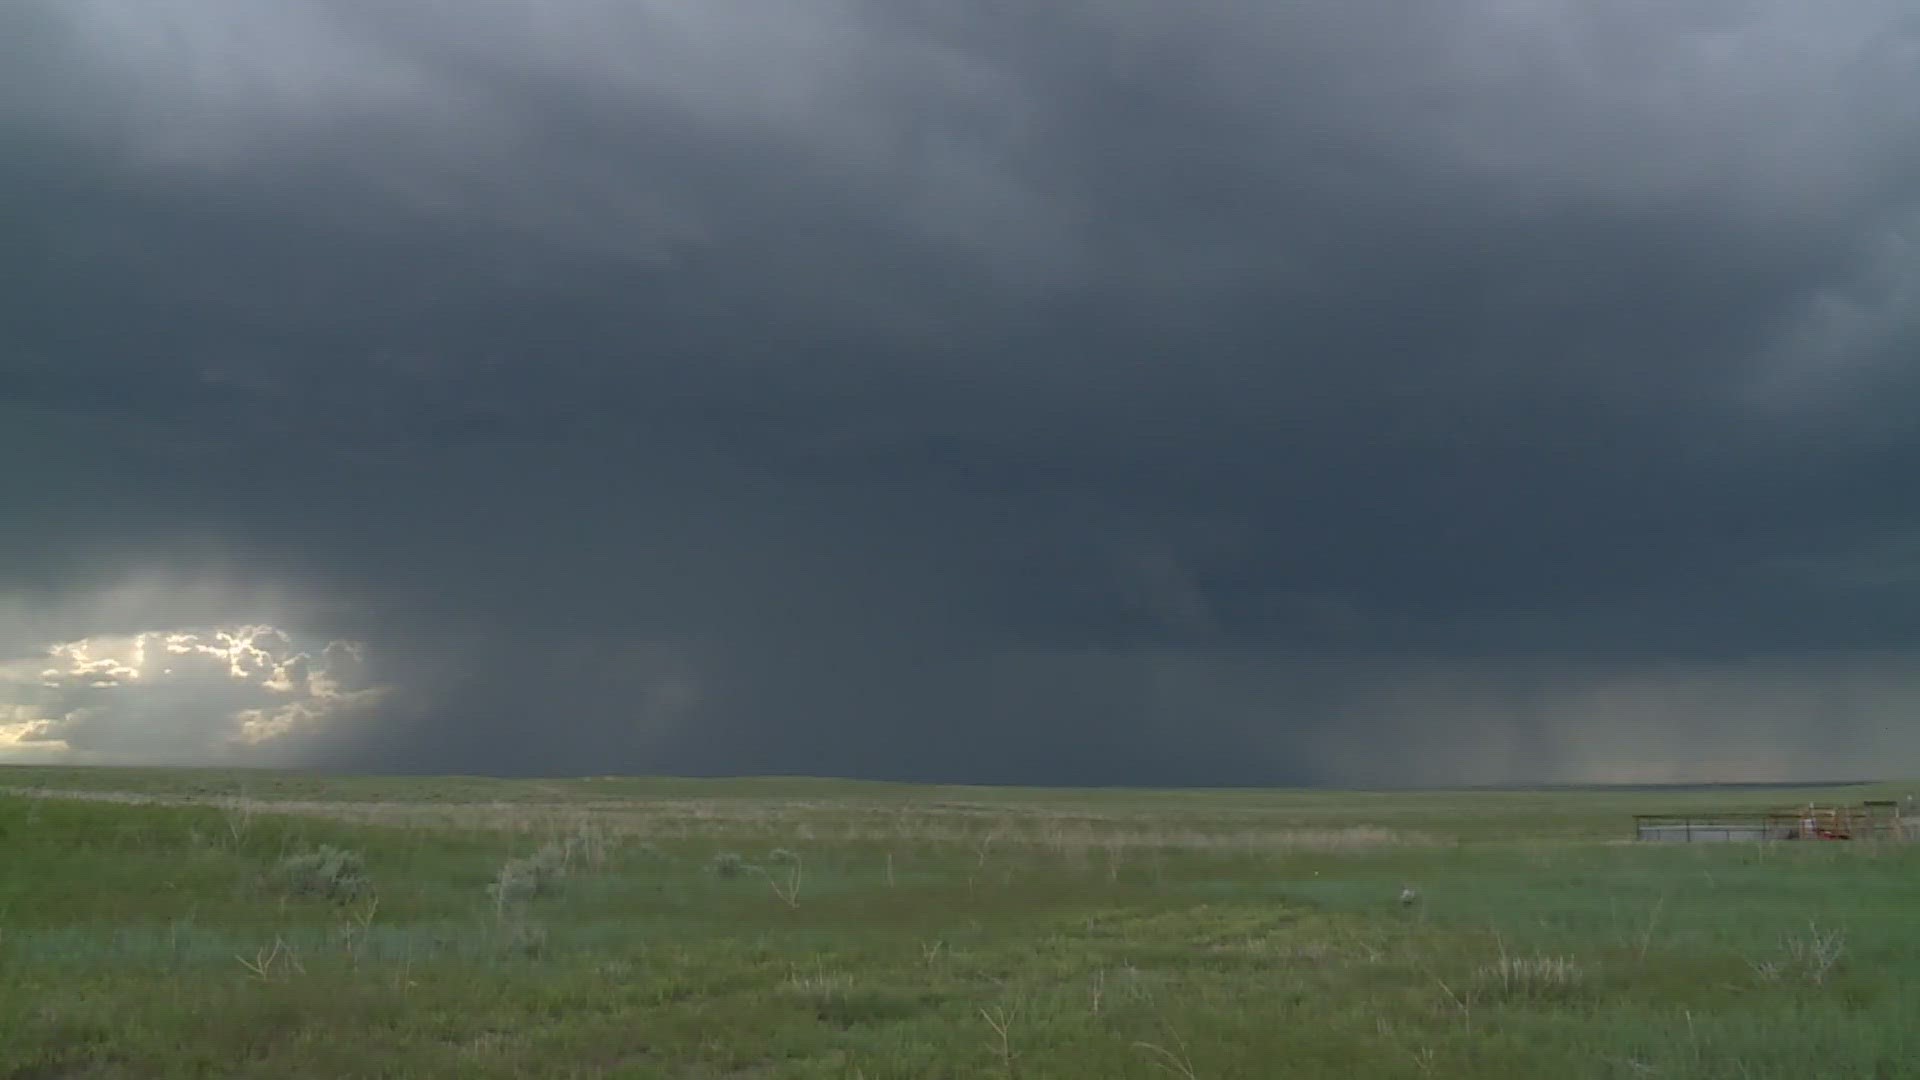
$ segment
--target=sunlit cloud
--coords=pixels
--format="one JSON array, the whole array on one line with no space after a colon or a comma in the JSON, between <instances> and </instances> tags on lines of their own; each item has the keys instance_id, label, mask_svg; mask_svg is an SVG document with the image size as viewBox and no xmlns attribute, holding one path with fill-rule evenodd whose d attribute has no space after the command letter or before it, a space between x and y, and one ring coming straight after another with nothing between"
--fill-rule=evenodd
<instances>
[{"instance_id":1,"label":"sunlit cloud","mask_svg":"<svg viewBox=\"0 0 1920 1080\"><path fill-rule=\"evenodd\" d=\"M294 735L323 731L330 720L342 710L364 708L378 704L389 695L386 687L370 687L354 691L333 693L327 696L307 697L273 708L246 709L234 715L239 728L234 739L239 743L252 746Z\"/></svg>"},{"instance_id":2,"label":"sunlit cloud","mask_svg":"<svg viewBox=\"0 0 1920 1080\"><path fill-rule=\"evenodd\" d=\"M51 643L41 656L0 659L0 760L168 761L178 763L244 763L249 753L298 737L321 735L337 717L372 707L384 699L387 689L368 684L363 644L340 640L307 643L296 633L265 623L226 627L180 628L92 636Z\"/></svg>"},{"instance_id":3,"label":"sunlit cloud","mask_svg":"<svg viewBox=\"0 0 1920 1080\"><path fill-rule=\"evenodd\" d=\"M54 721L37 715L35 710L30 706L0 704L0 762L9 758L33 758L68 752L70 748L61 740L51 736Z\"/></svg>"},{"instance_id":4,"label":"sunlit cloud","mask_svg":"<svg viewBox=\"0 0 1920 1080\"><path fill-rule=\"evenodd\" d=\"M54 663L41 672L43 683L51 687L59 687L74 679L96 688L107 688L140 679L146 663L147 634L128 637L89 639L54 644L48 651Z\"/></svg>"}]
</instances>

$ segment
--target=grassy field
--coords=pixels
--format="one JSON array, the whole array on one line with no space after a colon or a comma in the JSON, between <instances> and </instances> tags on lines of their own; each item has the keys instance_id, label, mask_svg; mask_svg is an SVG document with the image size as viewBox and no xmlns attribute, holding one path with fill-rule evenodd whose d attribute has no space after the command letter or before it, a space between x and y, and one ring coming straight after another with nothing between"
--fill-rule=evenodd
<instances>
[{"instance_id":1,"label":"grassy field","mask_svg":"<svg viewBox=\"0 0 1920 1080\"><path fill-rule=\"evenodd\" d=\"M305 1076L1254 1078L1920 1077L1920 844L1633 845L1632 813L1762 809L1810 798L1906 797L1905 787L1836 791L1374 793L989 790L807 781L377 779L181 771L0 768L0 1077Z\"/></svg>"}]
</instances>

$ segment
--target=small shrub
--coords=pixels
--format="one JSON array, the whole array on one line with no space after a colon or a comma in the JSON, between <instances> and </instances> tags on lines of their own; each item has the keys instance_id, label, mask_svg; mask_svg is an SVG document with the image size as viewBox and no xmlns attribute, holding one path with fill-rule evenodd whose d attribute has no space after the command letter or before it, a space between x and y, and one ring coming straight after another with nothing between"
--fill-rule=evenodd
<instances>
[{"instance_id":1,"label":"small shrub","mask_svg":"<svg viewBox=\"0 0 1920 1080\"><path fill-rule=\"evenodd\" d=\"M500 868L494 881L487 886L488 895L499 902L516 902L531 899L540 894L545 886L537 874L525 860L510 860Z\"/></svg>"},{"instance_id":2,"label":"small shrub","mask_svg":"<svg viewBox=\"0 0 1920 1080\"><path fill-rule=\"evenodd\" d=\"M372 883L365 873L363 856L357 852L328 844L287 855L270 875L270 882L288 896L315 897L345 902L373 895Z\"/></svg>"},{"instance_id":3,"label":"small shrub","mask_svg":"<svg viewBox=\"0 0 1920 1080\"><path fill-rule=\"evenodd\" d=\"M725 878L732 878L740 876L746 870L747 865L742 857L738 853L730 852L723 852L715 855L712 861L712 869L719 876Z\"/></svg>"},{"instance_id":4,"label":"small shrub","mask_svg":"<svg viewBox=\"0 0 1920 1080\"><path fill-rule=\"evenodd\" d=\"M774 894L790 907L798 907L804 868L801 856L790 849L776 848L768 854L769 865L784 867L783 873L777 876L773 871L763 867L751 868L765 876Z\"/></svg>"},{"instance_id":5,"label":"small shrub","mask_svg":"<svg viewBox=\"0 0 1920 1080\"><path fill-rule=\"evenodd\" d=\"M488 892L498 902L521 901L554 894L559 890L560 881L566 874L572 853L571 845L550 841L530 856L511 859L501 867L494 882L488 886Z\"/></svg>"}]
</instances>

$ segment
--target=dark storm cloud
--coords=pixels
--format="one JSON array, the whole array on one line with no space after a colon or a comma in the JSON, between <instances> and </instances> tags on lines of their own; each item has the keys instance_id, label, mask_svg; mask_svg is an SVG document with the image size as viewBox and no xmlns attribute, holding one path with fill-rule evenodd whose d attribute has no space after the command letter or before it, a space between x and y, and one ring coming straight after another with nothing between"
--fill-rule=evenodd
<instances>
[{"instance_id":1,"label":"dark storm cloud","mask_svg":"<svg viewBox=\"0 0 1920 1080\"><path fill-rule=\"evenodd\" d=\"M98 599L188 574L254 618L364 640L382 703L296 733L312 760L430 769L802 771L1021 780L1512 779L1662 773L1590 731L1664 716L1647 753L1683 756L1763 701L1761 772L1856 766L1784 735L1801 712L1827 713L1887 759L1915 748L1889 724L1913 692L1890 662L1914 649L1920 376L1920 24L1900 5L1490 3L963 5L812 0L769 8L608 2L433 4L69 0L0 12L0 193L13 208L0 391L15 637L57 640L154 628L113 623Z\"/></svg>"}]
</instances>

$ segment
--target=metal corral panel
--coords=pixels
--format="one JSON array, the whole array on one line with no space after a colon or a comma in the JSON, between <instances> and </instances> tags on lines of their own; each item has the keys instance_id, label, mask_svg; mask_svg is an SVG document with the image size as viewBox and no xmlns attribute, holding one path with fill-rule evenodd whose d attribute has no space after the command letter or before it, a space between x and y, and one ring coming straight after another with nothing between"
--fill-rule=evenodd
<instances>
[{"instance_id":1,"label":"metal corral panel","mask_svg":"<svg viewBox=\"0 0 1920 1080\"><path fill-rule=\"evenodd\" d=\"M1757 842L1765 840L1784 840L1791 836L1791 828L1783 826L1772 826L1758 823L1692 822L1641 823L1638 828L1639 840L1660 842Z\"/></svg>"}]
</instances>

